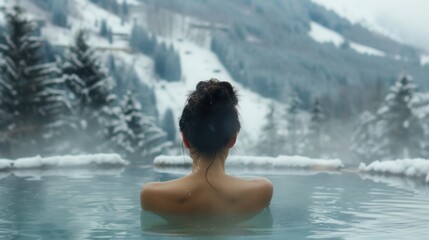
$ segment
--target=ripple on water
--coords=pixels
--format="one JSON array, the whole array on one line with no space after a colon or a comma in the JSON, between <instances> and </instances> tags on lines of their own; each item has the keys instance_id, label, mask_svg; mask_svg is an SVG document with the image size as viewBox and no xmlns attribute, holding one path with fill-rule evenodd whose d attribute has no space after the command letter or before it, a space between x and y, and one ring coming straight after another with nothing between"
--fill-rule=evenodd
<instances>
[{"instance_id":1,"label":"ripple on water","mask_svg":"<svg viewBox=\"0 0 429 240\"><path fill-rule=\"evenodd\" d=\"M192 236L198 239L207 236L227 235L233 238L246 238L260 239L264 238L285 239L321 238L336 239L424 239L427 235L426 230L429 225L429 195L426 187L408 180L366 177L364 179L355 174L333 174L315 173L298 175L293 173L266 175L273 182L275 190L271 205L270 218L255 218L253 223L247 223L239 227L210 227L194 226L188 228L159 221L154 216L141 219L138 193L143 183L156 180L168 180L178 176L164 173L158 173L148 168L129 168L121 172L102 173L76 172L54 177L59 172L42 173L36 181L28 181L31 177L28 172L19 176L9 174L0 179L0 236L11 236L11 238L36 239L93 239L97 238L138 239L148 237L161 239L173 236Z\"/></svg>"}]
</instances>

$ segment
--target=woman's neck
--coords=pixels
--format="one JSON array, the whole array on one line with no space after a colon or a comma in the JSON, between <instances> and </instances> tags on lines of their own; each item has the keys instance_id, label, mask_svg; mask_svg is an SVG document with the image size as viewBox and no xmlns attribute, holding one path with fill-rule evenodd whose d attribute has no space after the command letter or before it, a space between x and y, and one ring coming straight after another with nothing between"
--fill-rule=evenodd
<instances>
[{"instance_id":1,"label":"woman's neck","mask_svg":"<svg viewBox=\"0 0 429 240\"><path fill-rule=\"evenodd\" d=\"M224 150L226 151L220 151L216 153L216 154L212 156L208 156L196 153L191 153L191 158L193 159L192 170L192 174L197 175L203 175L203 177L206 173L210 175L224 175L225 173L225 161L228 155L229 150ZM210 170L207 172L208 168Z\"/></svg>"}]
</instances>

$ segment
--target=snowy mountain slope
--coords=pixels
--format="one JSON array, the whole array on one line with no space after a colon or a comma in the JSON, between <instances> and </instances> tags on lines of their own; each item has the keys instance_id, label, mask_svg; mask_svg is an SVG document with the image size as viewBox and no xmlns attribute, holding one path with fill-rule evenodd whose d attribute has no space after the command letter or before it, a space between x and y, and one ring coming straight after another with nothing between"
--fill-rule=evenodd
<instances>
[{"instance_id":1,"label":"snowy mountain slope","mask_svg":"<svg viewBox=\"0 0 429 240\"><path fill-rule=\"evenodd\" d=\"M356 0L341 1L321 0L310 0L323 6L339 15L354 24L359 24L373 32L381 34L400 43L409 43L426 49L427 44L418 44L422 41L416 38L425 37L424 33L416 33L411 36L407 36L408 39L404 38L404 33L404 29L412 27L412 30L405 31L407 33L411 35L412 31L422 32L424 19L421 18L425 11L419 11L415 13L418 20L412 26L405 24L406 14L399 14L398 11L403 5L408 3L397 1L382 0L378 1L369 1L362 4L362 1ZM429 62L429 57L425 54L421 54L421 64L424 65ZM393 28L389 22L397 18L396 28ZM384 8L389 9L393 13L382 13ZM403 12L413 12L414 9L411 7ZM417 3L410 3L411 5Z\"/></svg>"},{"instance_id":2,"label":"snowy mountain slope","mask_svg":"<svg viewBox=\"0 0 429 240\"><path fill-rule=\"evenodd\" d=\"M384 57L386 54L382 51L354 42L346 40L342 35L319 24L315 22L311 22L310 27L309 36L316 41L321 43L332 42L336 47L340 47L343 43L348 42L351 49L352 49L359 53L364 54L377 56Z\"/></svg>"},{"instance_id":3,"label":"snowy mountain slope","mask_svg":"<svg viewBox=\"0 0 429 240\"><path fill-rule=\"evenodd\" d=\"M52 43L52 44L62 46L68 46L72 42L74 34L80 29L84 29L91 34L89 41L91 45L98 48L119 49L125 50L129 49L128 41L126 39L122 39L118 37L114 38L113 44L106 39L99 36L101 21L106 21L106 25L111 28L114 35L126 35L130 33L132 26L131 22L122 22L120 17L101 8L87 0L74 0L69 3L70 15L69 13L68 21L70 26L68 29L59 27L54 25L48 20L43 28L42 35Z\"/></svg>"},{"instance_id":4,"label":"snowy mountain slope","mask_svg":"<svg viewBox=\"0 0 429 240\"><path fill-rule=\"evenodd\" d=\"M272 101L262 97L255 93L243 87L238 83L234 81L223 65L220 62L216 55L208 49L186 40L175 40L171 42L180 54L183 77L180 82L168 82L158 78L153 72L153 61L149 58L141 54L136 54L132 55L125 53L120 53L116 55L133 66L140 78L148 85L154 87L157 101L157 106L161 119L168 108L172 109L174 113L176 122L176 126L178 126L178 119L185 104L188 94L195 89L196 85L199 81L215 78L224 81L228 81L238 90L239 98L239 111L242 125L242 129L237 146L238 151L255 142L259 138L261 128L265 123L265 117Z\"/></svg>"},{"instance_id":5,"label":"snowy mountain slope","mask_svg":"<svg viewBox=\"0 0 429 240\"><path fill-rule=\"evenodd\" d=\"M98 49L100 54L104 56L111 54L134 68L140 79L155 90L157 106L161 120L168 107L173 110L177 124L188 94L193 90L199 81L214 78L230 82L237 88L240 100L239 109L242 125L242 129L236 149L238 153L248 151L260 135L260 129L265 123L265 117L272 101L265 98L245 88L232 79L230 75L214 53L208 48L207 44L197 44L185 36L194 36L189 28L177 27L173 36L167 37L158 36L161 41L172 44L180 53L182 72L182 80L178 82L167 82L154 75L153 60L147 56L137 53L132 53L127 40L131 31L132 21L122 23L120 17L101 8L87 0L69 0L69 8L70 12L68 18L69 28L62 28L54 25L50 22L49 13L43 11L27 0L22 2L23 7L31 6L27 9L29 15L38 20L44 21L42 28L42 36L54 45L64 47L69 46L78 30L85 29L89 34L89 44ZM103 19L111 29L114 34L113 44L99 36L100 23ZM0 5L12 6L13 1L1 0ZM191 24L192 18L184 18L187 25ZM181 28L187 33L180 32Z\"/></svg>"},{"instance_id":6,"label":"snowy mountain slope","mask_svg":"<svg viewBox=\"0 0 429 240\"><path fill-rule=\"evenodd\" d=\"M377 12L375 6L382 3L382 1L375 2L371 5L375 5L372 7L364 7L372 4L363 5L360 1L352 0L354 1L343 1L321 0L310 0L325 7L328 9L332 10L342 17L346 18L350 22L355 24L357 23L362 25L368 29L372 31L377 32L395 40L401 42L403 42L401 38L395 33L389 30L377 23Z\"/></svg>"}]
</instances>

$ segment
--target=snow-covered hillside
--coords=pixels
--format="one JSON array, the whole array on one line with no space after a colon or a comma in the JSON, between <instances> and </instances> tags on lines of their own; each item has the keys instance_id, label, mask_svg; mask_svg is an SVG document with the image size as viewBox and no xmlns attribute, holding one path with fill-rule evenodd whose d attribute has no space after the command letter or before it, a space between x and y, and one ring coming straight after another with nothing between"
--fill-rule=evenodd
<instances>
[{"instance_id":1,"label":"snow-covered hillside","mask_svg":"<svg viewBox=\"0 0 429 240\"><path fill-rule=\"evenodd\" d=\"M393 32L380 24L377 18L379 5L387 5L392 1L387 0L379 1L369 1L362 5L362 1L356 0L341 1L323 0L312 0L312 1L325 7L328 9L332 10L342 17L347 19L352 23L357 23L362 25L368 29L372 31L377 32L396 40L397 41L403 42L396 32Z\"/></svg>"},{"instance_id":2,"label":"snow-covered hillside","mask_svg":"<svg viewBox=\"0 0 429 240\"><path fill-rule=\"evenodd\" d=\"M161 119L167 108L173 109L176 121L180 115L189 92L193 90L199 81L214 78L230 82L237 88L239 96L239 108L242 124L242 129L236 149L237 152L248 150L259 136L261 127L265 122L265 117L272 101L262 97L235 82L214 53L208 48L207 44L203 46L185 37L193 34L190 29L179 26L175 27L176 34L170 37L158 36L160 40L173 45L179 51L182 69L182 80L178 82L168 82L158 78L154 73L153 68L154 64L151 58L139 53L134 53L130 50L128 39L133 25L131 20L123 22L120 17L103 9L87 0L70 0L69 5L68 28L62 28L50 23L50 12L45 12L27 0L20 2L27 10L29 15L33 18L44 22L42 26L42 36L56 46L65 47L69 46L78 30L85 29L89 34L88 42L99 51L101 55L112 54L134 68L140 79L155 90L157 106ZM100 36L100 21L106 21L107 26L112 30L114 39L112 43ZM142 22L145 18L140 16L138 11L133 11L130 19L137 19ZM0 0L0 6L10 6L16 1ZM127 1L135 5L144 4L136 1ZM184 29L185 33L180 33L180 29ZM189 17L185 22L189 25ZM143 27L147 25L142 23Z\"/></svg>"},{"instance_id":3,"label":"snow-covered hillside","mask_svg":"<svg viewBox=\"0 0 429 240\"><path fill-rule=\"evenodd\" d=\"M382 57L386 55L384 52L355 42L349 41L342 36L338 33L323 26L315 22L311 22L309 36L316 41L322 43L333 43L336 47L340 47L343 44L347 42L350 48L359 53L364 54Z\"/></svg>"},{"instance_id":4,"label":"snow-covered hillside","mask_svg":"<svg viewBox=\"0 0 429 240\"><path fill-rule=\"evenodd\" d=\"M428 43L429 35L427 31L427 26L428 16L427 14L428 2L423 0L401 1L382 0L372 1L350 0L341 1L325 0L311 0L314 2L328 9L333 11L339 15L352 23L361 25L373 32L379 33L389 38L401 43L407 43L423 49L428 50Z\"/></svg>"}]
</instances>

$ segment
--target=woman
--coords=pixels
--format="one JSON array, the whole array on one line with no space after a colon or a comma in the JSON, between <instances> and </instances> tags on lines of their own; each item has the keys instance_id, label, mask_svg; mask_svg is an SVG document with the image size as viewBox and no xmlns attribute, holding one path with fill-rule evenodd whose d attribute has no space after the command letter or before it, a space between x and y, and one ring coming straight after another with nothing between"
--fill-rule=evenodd
<instances>
[{"instance_id":1,"label":"woman","mask_svg":"<svg viewBox=\"0 0 429 240\"><path fill-rule=\"evenodd\" d=\"M236 143L237 135L240 129L239 115L236 107L238 103L236 92L230 83L212 79L208 81L202 81L197 84L196 90L191 93L183 110L179 123L184 145L188 149L193 162L192 172L187 176L167 182L155 182L146 184L141 191L141 208L163 216L170 215L205 216L209 215L216 216L251 216L266 208L269 204L273 193L273 187L271 182L264 178L246 180L230 176L225 173L225 161L229 153L229 149Z\"/></svg>"}]
</instances>

